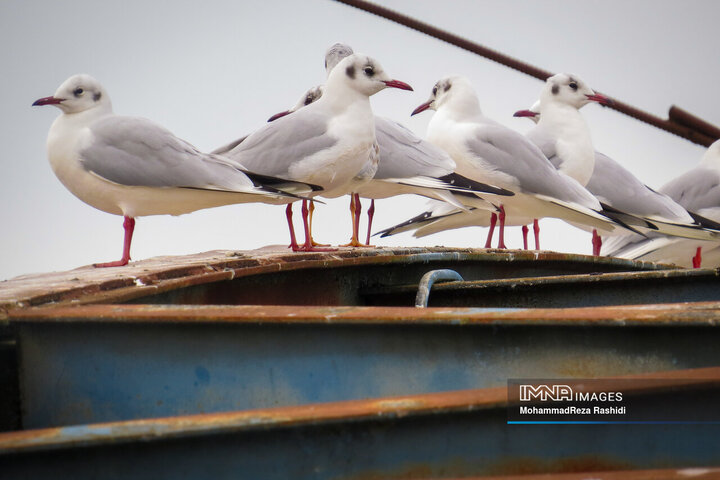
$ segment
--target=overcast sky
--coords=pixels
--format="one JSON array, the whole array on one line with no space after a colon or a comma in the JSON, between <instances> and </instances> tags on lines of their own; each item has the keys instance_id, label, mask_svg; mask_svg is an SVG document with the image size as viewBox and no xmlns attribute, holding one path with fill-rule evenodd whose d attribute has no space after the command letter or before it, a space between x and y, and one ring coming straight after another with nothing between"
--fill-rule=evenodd
<instances>
[{"instance_id":1,"label":"overcast sky","mask_svg":"<svg viewBox=\"0 0 720 480\"><path fill-rule=\"evenodd\" d=\"M59 109L29 106L35 99L53 94L60 83L76 72L94 75L108 90L116 113L150 118L202 150L209 150L259 128L271 114L291 107L305 90L324 81L323 56L328 46L339 41L378 59L389 74L414 86L415 92L388 89L371 98L375 113L397 119L423 137L432 112L410 117L410 112L428 97L433 84L442 76L456 73L468 76L477 88L485 114L524 133L532 124L512 117L513 111L530 106L537 98L542 82L395 24L329 0L81 1L1 0L0 5L0 58L3 68L0 83L3 102L0 189L0 279L33 272L64 270L96 262L118 260L122 245L122 218L92 208L74 197L56 179L48 163L45 148L47 132ZM431 1L393 0L383 4L545 69L577 74L595 89L665 118L672 103L720 126L720 96L718 92L720 37L717 33L720 1L695 1ZM160 255L193 253L218 249L249 249L288 242L283 207L260 205L234 205L176 217L158 216L138 219L131 253L134 260ZM618 160L649 185L658 187L697 163L703 148L595 104L582 110L591 127L596 148ZM349 240L350 222L346 197L317 208L315 232L318 239L335 244ZM591 252L590 235L554 220L542 220L542 248L581 253ZM482 247L486 230L470 227L417 240L408 234L377 240L377 245L434 245ZM391 226L422 211L425 199L409 196L377 202L376 227ZM511 249L521 246L519 228L514 228L507 239Z\"/></svg>"}]
</instances>

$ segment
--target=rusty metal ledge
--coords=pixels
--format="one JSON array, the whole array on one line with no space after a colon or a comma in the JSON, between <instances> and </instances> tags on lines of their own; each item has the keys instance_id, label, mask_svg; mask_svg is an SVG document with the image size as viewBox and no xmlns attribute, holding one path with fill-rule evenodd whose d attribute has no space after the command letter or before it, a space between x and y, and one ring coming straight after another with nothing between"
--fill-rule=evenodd
<instances>
[{"instance_id":1,"label":"rusty metal ledge","mask_svg":"<svg viewBox=\"0 0 720 480\"><path fill-rule=\"evenodd\" d=\"M691 467L693 468L638 470L604 471L594 471L571 473L559 473L529 474L505 476L493 476L450 478L426 478L420 480L708 480L720 478L720 469L709 467Z\"/></svg>"},{"instance_id":2,"label":"rusty metal ledge","mask_svg":"<svg viewBox=\"0 0 720 480\"><path fill-rule=\"evenodd\" d=\"M108 269L98 269L88 266L65 272L28 275L0 282L0 320L5 318L8 310L48 304L119 302L177 288L231 279L241 276L309 268L397 263L401 264L413 261L425 261L480 259L493 262L532 261L573 262L631 270L654 270L675 268L671 266L622 259L540 251L500 250L437 247L431 248L380 248L362 249L340 248L336 251L325 253L293 253L284 248L266 248L250 251L214 251L184 256L157 257L132 263L127 266Z\"/></svg>"},{"instance_id":3,"label":"rusty metal ledge","mask_svg":"<svg viewBox=\"0 0 720 480\"><path fill-rule=\"evenodd\" d=\"M10 311L7 319L12 323L81 322L178 324L187 323L280 324L388 325L501 325L604 326L611 327L634 326L672 326L676 327L699 326L711 327L720 324L720 302L696 302L688 303L548 309L476 308L453 308L443 307L420 309L412 307L338 307L245 305L241 306L192 305L90 305L24 308Z\"/></svg>"},{"instance_id":4,"label":"rusty metal ledge","mask_svg":"<svg viewBox=\"0 0 720 480\"><path fill-rule=\"evenodd\" d=\"M456 281L438 284L433 286L433 290L438 291L445 290L449 291L458 290L508 287L512 288L523 287L531 287L555 284L576 284L580 283L589 284L604 282L645 281L659 279L711 278L720 277L720 269L668 269L666 270L620 272L587 274L551 275L539 277L530 277L499 279L490 280ZM386 287L382 290L388 292L416 293L418 285L402 285L394 287Z\"/></svg>"},{"instance_id":5,"label":"rusty metal ledge","mask_svg":"<svg viewBox=\"0 0 720 480\"><path fill-rule=\"evenodd\" d=\"M84 446L93 446L138 441L151 441L216 434L221 434L298 426L318 425L342 421L365 421L383 418L398 418L503 408L508 405L507 389L502 387L364 400L357 400L265 409L113 422L0 433L0 455L42 450L50 450ZM720 366L617 377L636 380L631 387L625 387L625 393L640 395L684 388L720 387ZM597 382L585 391L606 391L611 388L614 379L606 377L605 382Z\"/></svg>"}]
</instances>

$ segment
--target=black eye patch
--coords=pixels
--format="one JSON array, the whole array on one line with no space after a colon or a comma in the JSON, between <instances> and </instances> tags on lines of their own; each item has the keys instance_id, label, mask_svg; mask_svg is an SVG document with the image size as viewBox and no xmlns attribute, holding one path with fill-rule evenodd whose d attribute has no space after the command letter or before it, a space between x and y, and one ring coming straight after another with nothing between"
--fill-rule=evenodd
<instances>
[{"instance_id":1,"label":"black eye patch","mask_svg":"<svg viewBox=\"0 0 720 480\"><path fill-rule=\"evenodd\" d=\"M93 100L96 102L100 100L102 96L101 92L96 92L93 96Z\"/></svg>"},{"instance_id":2,"label":"black eye patch","mask_svg":"<svg viewBox=\"0 0 720 480\"><path fill-rule=\"evenodd\" d=\"M559 86L556 84L554 84L551 90L552 94L558 94L559 92Z\"/></svg>"},{"instance_id":3,"label":"black eye patch","mask_svg":"<svg viewBox=\"0 0 720 480\"><path fill-rule=\"evenodd\" d=\"M346 74L349 78L354 79L355 77L355 67L351 65L346 68Z\"/></svg>"}]
</instances>

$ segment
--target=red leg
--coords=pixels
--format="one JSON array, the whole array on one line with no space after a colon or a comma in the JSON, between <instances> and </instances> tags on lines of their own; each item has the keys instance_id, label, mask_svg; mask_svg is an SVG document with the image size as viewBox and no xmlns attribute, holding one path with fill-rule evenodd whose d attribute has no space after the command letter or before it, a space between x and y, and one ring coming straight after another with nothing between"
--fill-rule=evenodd
<instances>
[{"instance_id":1,"label":"red leg","mask_svg":"<svg viewBox=\"0 0 720 480\"><path fill-rule=\"evenodd\" d=\"M112 262L94 264L95 267L100 268L122 266L127 265L130 259L130 248L135 225L135 219L131 217L125 216L123 224L124 230L124 237L123 254L121 260Z\"/></svg>"},{"instance_id":2,"label":"red leg","mask_svg":"<svg viewBox=\"0 0 720 480\"><path fill-rule=\"evenodd\" d=\"M307 252L320 251L333 251L336 249L328 249L318 248L313 246L310 232L309 219L309 210L307 204L307 200L302 200L302 213L303 223L305 235L305 240L304 245L298 246L298 250Z\"/></svg>"},{"instance_id":3,"label":"red leg","mask_svg":"<svg viewBox=\"0 0 720 480\"><path fill-rule=\"evenodd\" d=\"M701 260L702 262L701 253L702 247L697 247L696 254L692 259L692 262L693 268L697 268L696 269L701 267Z\"/></svg>"},{"instance_id":4,"label":"red leg","mask_svg":"<svg viewBox=\"0 0 720 480\"><path fill-rule=\"evenodd\" d=\"M484 248L488 249L491 248L491 242L494 230L496 225L497 219L497 214L493 212L491 215L489 231L488 234Z\"/></svg>"},{"instance_id":5,"label":"red leg","mask_svg":"<svg viewBox=\"0 0 720 480\"><path fill-rule=\"evenodd\" d=\"M298 251L299 247L296 240L296 237L292 220L292 203L288 203L286 209L286 217L288 224L291 240L291 244L288 246L294 251Z\"/></svg>"},{"instance_id":6,"label":"red leg","mask_svg":"<svg viewBox=\"0 0 720 480\"><path fill-rule=\"evenodd\" d=\"M499 237L498 248L501 249L507 249L507 248L504 242L504 231L506 214L505 213L504 206L500 205L500 212L498 216L499 220Z\"/></svg>"},{"instance_id":7,"label":"red leg","mask_svg":"<svg viewBox=\"0 0 720 480\"><path fill-rule=\"evenodd\" d=\"M540 230L539 223L538 219L534 219L533 222L533 228L535 239L535 248L536 250L540 250L540 242L539 238Z\"/></svg>"},{"instance_id":8,"label":"red leg","mask_svg":"<svg viewBox=\"0 0 720 480\"><path fill-rule=\"evenodd\" d=\"M524 250L528 250L528 244L527 239L529 228L525 225L522 226L522 230L523 240Z\"/></svg>"},{"instance_id":9,"label":"red leg","mask_svg":"<svg viewBox=\"0 0 720 480\"><path fill-rule=\"evenodd\" d=\"M359 245L359 232L361 213L361 206L359 194L354 194L356 206L355 213L354 225L353 234L354 239Z\"/></svg>"},{"instance_id":10,"label":"red leg","mask_svg":"<svg viewBox=\"0 0 720 480\"><path fill-rule=\"evenodd\" d=\"M330 246L327 244L321 244L316 242L313 237L312 234L313 215L315 210L314 201L310 200L309 205L309 223L310 237L311 243L313 247L320 246Z\"/></svg>"},{"instance_id":11,"label":"red leg","mask_svg":"<svg viewBox=\"0 0 720 480\"><path fill-rule=\"evenodd\" d=\"M368 245L361 244L359 240L359 227L361 212L361 206L360 201L359 194L351 194L351 199L350 208L352 221L353 225L352 226L353 230L352 237L349 243L340 246L347 247L364 247Z\"/></svg>"},{"instance_id":12,"label":"red leg","mask_svg":"<svg viewBox=\"0 0 720 480\"><path fill-rule=\"evenodd\" d=\"M370 244L371 229L375 211L375 208L374 199L371 199L371 204L367 212L368 220L368 224L366 241L366 245Z\"/></svg>"},{"instance_id":13,"label":"red leg","mask_svg":"<svg viewBox=\"0 0 720 480\"><path fill-rule=\"evenodd\" d=\"M599 256L601 251L602 241L601 236L599 236L596 229L593 229L592 245L593 247L593 256Z\"/></svg>"}]
</instances>

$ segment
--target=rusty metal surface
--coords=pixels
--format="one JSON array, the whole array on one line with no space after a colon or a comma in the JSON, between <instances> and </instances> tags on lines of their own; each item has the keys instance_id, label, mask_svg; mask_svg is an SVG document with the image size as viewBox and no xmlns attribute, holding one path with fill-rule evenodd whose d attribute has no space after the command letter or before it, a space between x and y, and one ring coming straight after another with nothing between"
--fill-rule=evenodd
<instances>
[{"instance_id":1,"label":"rusty metal surface","mask_svg":"<svg viewBox=\"0 0 720 480\"><path fill-rule=\"evenodd\" d=\"M560 309L512 308L457 308L439 307L423 309L412 307L334 307L247 305L230 306L218 305L87 305L72 307L36 307L12 311L9 317L10 325L53 323L125 323L190 324L194 323L306 325L383 325L390 328L406 325L453 326L538 326L602 326L613 327L654 326L682 327L715 326L720 322L720 302L692 302L686 303L569 308Z\"/></svg>"},{"instance_id":2,"label":"rusty metal surface","mask_svg":"<svg viewBox=\"0 0 720 480\"><path fill-rule=\"evenodd\" d=\"M142 440L160 440L182 436L192 436L210 432L214 433L233 432L292 426L313 425L341 421L373 420L380 418L403 418L413 416L436 415L506 407L508 403L507 387L489 388L363 400L356 400L212 414L203 414L169 418L160 418L104 423L82 426L88 436L75 435L78 427L73 426L0 433L0 454L5 454L49 448L66 448L71 446ZM650 395L668 391L676 392L683 389L693 390L709 388L720 389L720 367L655 372L600 379L584 389L585 392L601 392L618 390L614 386L618 380L634 380L632 384L622 383L623 393L627 395Z\"/></svg>"},{"instance_id":3,"label":"rusty metal surface","mask_svg":"<svg viewBox=\"0 0 720 480\"><path fill-rule=\"evenodd\" d=\"M519 307L532 308L561 308L590 306L712 301L720 301L720 275L717 269L697 269L693 270L672 270L637 272L604 273L577 275L550 275L541 277L448 282L435 287L430 305L441 307L462 307L481 306L497 308ZM399 305L411 303L418 288L415 284L374 289L363 293L368 303L375 305Z\"/></svg>"},{"instance_id":4,"label":"rusty metal surface","mask_svg":"<svg viewBox=\"0 0 720 480\"><path fill-rule=\"evenodd\" d=\"M482 262L500 269L516 272L524 268L533 271L547 269L550 274L637 270L652 270L672 267L613 258L543 252L485 250L481 249L436 248L398 248L342 249L328 253L291 253L284 249L263 249L252 251L217 251L178 257L160 257L131 263L127 266L110 269L99 269L89 266L70 271L22 276L0 283L0 322L9 310L47 304L117 303L173 290L243 277L303 269L371 265L404 265L416 263L429 263L429 268L436 262Z\"/></svg>"},{"instance_id":5,"label":"rusty metal surface","mask_svg":"<svg viewBox=\"0 0 720 480\"><path fill-rule=\"evenodd\" d=\"M337 479L446 477L579 471L663 468L687 469L698 465L719 466L720 425L550 426L505 426L506 389L502 388L393 398L386 398L251 411L97 424L0 434L0 465L4 479L47 476L59 471L73 479L96 478L129 478L218 479L239 477L272 479ZM687 388L701 389L699 393L683 396L697 408L710 408L718 401L720 370L716 368L677 372L658 372L635 379L665 378L669 389L635 392L648 398L647 408L661 411L677 392L675 381L682 378Z\"/></svg>"},{"instance_id":6,"label":"rusty metal surface","mask_svg":"<svg viewBox=\"0 0 720 480\"><path fill-rule=\"evenodd\" d=\"M89 305L75 307L26 309L14 312L9 324L18 332L23 424L31 428L333 401L502 386L508 378L597 377L720 365L718 303L608 308L527 310L319 307Z\"/></svg>"}]
</instances>

